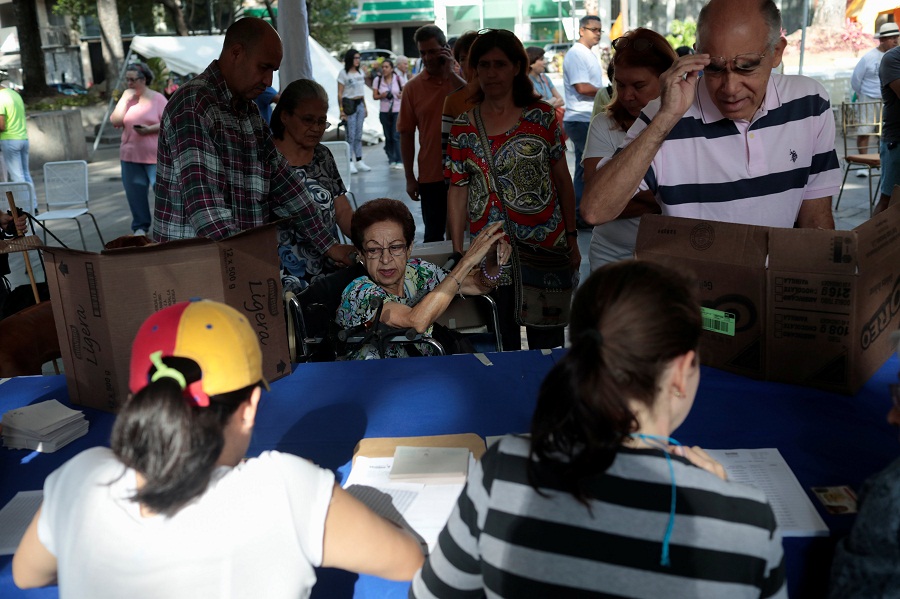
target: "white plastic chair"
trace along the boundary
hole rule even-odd
[[[16,207],[35,216],[37,210],[35,190],[31,182],[0,182],[0,206],[2,206],[4,212],[7,208],[6,191],[12,192]]]
[[[101,245],[105,244],[95,217],[89,212],[88,169],[87,162],[82,160],[47,162],[43,166],[47,211],[37,216],[37,220],[43,222],[53,220],[71,219],[76,222],[84,249],[87,250],[85,239],[79,217],[87,214],[92,220],[98,235]]]
[[[345,141],[329,141],[327,142],[321,142],[332,154],[337,165],[339,174],[347,191],[347,196],[353,207],[354,211],[358,209],[358,205],[354,194],[351,190],[351,174],[350,170],[351,160],[351,153],[349,143]]]

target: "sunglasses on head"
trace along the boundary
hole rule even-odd
[[[619,37],[611,43],[611,45],[615,51],[620,51],[630,46],[635,52],[642,52],[653,48],[654,46],[653,41],[644,38],[632,39],[628,37]]]

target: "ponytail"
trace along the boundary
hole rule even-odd
[[[224,429],[231,417],[240,405],[249,398],[255,385],[233,392],[211,397],[209,407],[200,407],[186,398],[179,382],[164,376],[128,398],[117,417],[112,431],[111,446],[114,453],[126,466],[134,469],[144,477],[145,483],[131,499],[160,514],[171,516],[205,491],[225,444]],[[180,358],[164,358],[165,364],[181,371],[189,381],[199,379],[199,367],[191,360]]]

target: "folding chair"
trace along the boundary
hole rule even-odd
[[[878,101],[849,103],[845,102],[841,104],[841,126],[844,150],[844,175],[838,198],[834,210],[838,209],[846,180],[851,171],[867,170],[869,188],[870,212],[871,216],[880,186],[881,175],[878,176],[878,182],[873,191],[872,174],[872,169],[881,168],[880,155],[877,151],[880,143],[882,119],[882,102]],[[850,148],[857,148],[857,139],[858,135],[866,135],[874,138],[874,145],[877,153],[855,154],[850,154]]]
[[[351,158],[351,150],[348,142],[344,141],[330,141],[326,142],[321,142],[332,154],[337,165],[339,174],[347,191],[347,196],[353,207],[354,211],[358,209],[358,204],[354,194],[351,190],[351,183],[352,183],[350,170]]]
[[[38,215],[35,219],[41,222],[53,220],[71,219],[76,222],[84,249],[87,250],[85,239],[79,217],[85,215],[90,217],[95,227],[101,246],[105,243],[94,215],[90,213],[88,206],[89,197],[88,184],[88,171],[87,162],[82,160],[51,162],[45,163],[43,168],[45,185],[45,197],[47,205],[47,211]]]
[[[33,215],[37,213],[36,195],[33,184],[29,182],[0,182],[0,205],[6,205],[6,191],[13,192],[14,199],[18,208]]]

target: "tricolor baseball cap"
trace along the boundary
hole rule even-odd
[[[193,300],[169,306],[151,315],[141,326],[132,345],[129,388],[135,394],[149,384],[154,359],[170,357],[189,358],[198,364],[201,370],[201,379],[187,385],[186,391],[200,407],[208,406],[210,396],[238,390],[261,382],[268,387],[262,375],[262,356],[257,337],[245,317],[232,307],[211,300]]]

